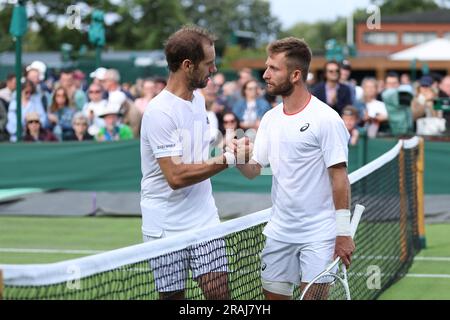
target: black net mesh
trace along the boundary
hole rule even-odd
[[[264,299],[260,277],[260,255],[265,243],[265,238],[262,233],[265,223],[210,241],[201,243],[158,257],[86,277],[82,276],[83,270],[74,265],[72,270],[66,270],[74,274],[73,280],[57,284],[38,286],[12,286],[5,282],[4,299],[149,299],[172,298],[201,299]],[[405,152],[372,173],[352,185],[352,209],[357,204],[363,204],[366,208],[358,228],[355,239],[357,249],[353,256],[353,263],[348,272],[350,291],[352,299],[376,299],[379,295],[407,272],[418,249],[416,187],[416,176],[415,165],[417,149],[403,151]],[[299,290],[295,289],[294,298],[299,299]],[[82,278],[77,280],[77,270]]]

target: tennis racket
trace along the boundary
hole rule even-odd
[[[348,282],[346,269],[345,265],[340,263],[340,258],[338,257],[322,272],[317,276],[305,287],[300,296],[300,300],[351,300],[351,297]],[[351,236],[354,237],[362,214],[365,209],[365,207],[359,204],[356,204],[351,223]]]

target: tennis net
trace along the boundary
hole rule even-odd
[[[156,299],[167,297],[183,288],[185,299],[232,299],[243,300],[264,299],[260,277],[260,255],[266,239],[262,232],[270,216],[270,208],[265,210],[225,222],[219,225],[176,236],[82,258],[49,264],[29,265],[0,265],[4,280],[3,299]],[[417,176],[416,165],[419,138],[399,141],[389,152],[349,175],[352,188],[352,209],[358,202],[366,207],[355,237],[356,249],[351,267],[348,272],[350,290],[353,299],[375,299],[391,285],[405,274],[412,263],[414,256],[420,249],[417,217],[416,182]],[[296,289],[294,297],[299,299],[299,293]]]

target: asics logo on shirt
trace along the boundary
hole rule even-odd
[[[303,132],[307,130],[309,128],[310,124],[308,123],[307,123],[299,129],[301,130],[299,131]]]

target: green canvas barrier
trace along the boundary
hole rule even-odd
[[[31,143],[0,144],[0,189],[21,188],[61,189],[107,191],[139,191],[141,178],[139,140],[115,142],[86,142],[80,143],[74,142],[29,144]],[[425,141],[425,194],[450,194],[450,143]],[[249,192],[266,193],[270,192],[272,176],[268,175],[263,175],[252,180],[248,180],[242,176],[237,169],[233,168],[224,171],[212,178],[213,190],[217,192]],[[369,139],[364,147],[365,140],[361,139],[359,146],[349,148],[349,172],[353,171],[384,153],[395,145],[397,139]]]

